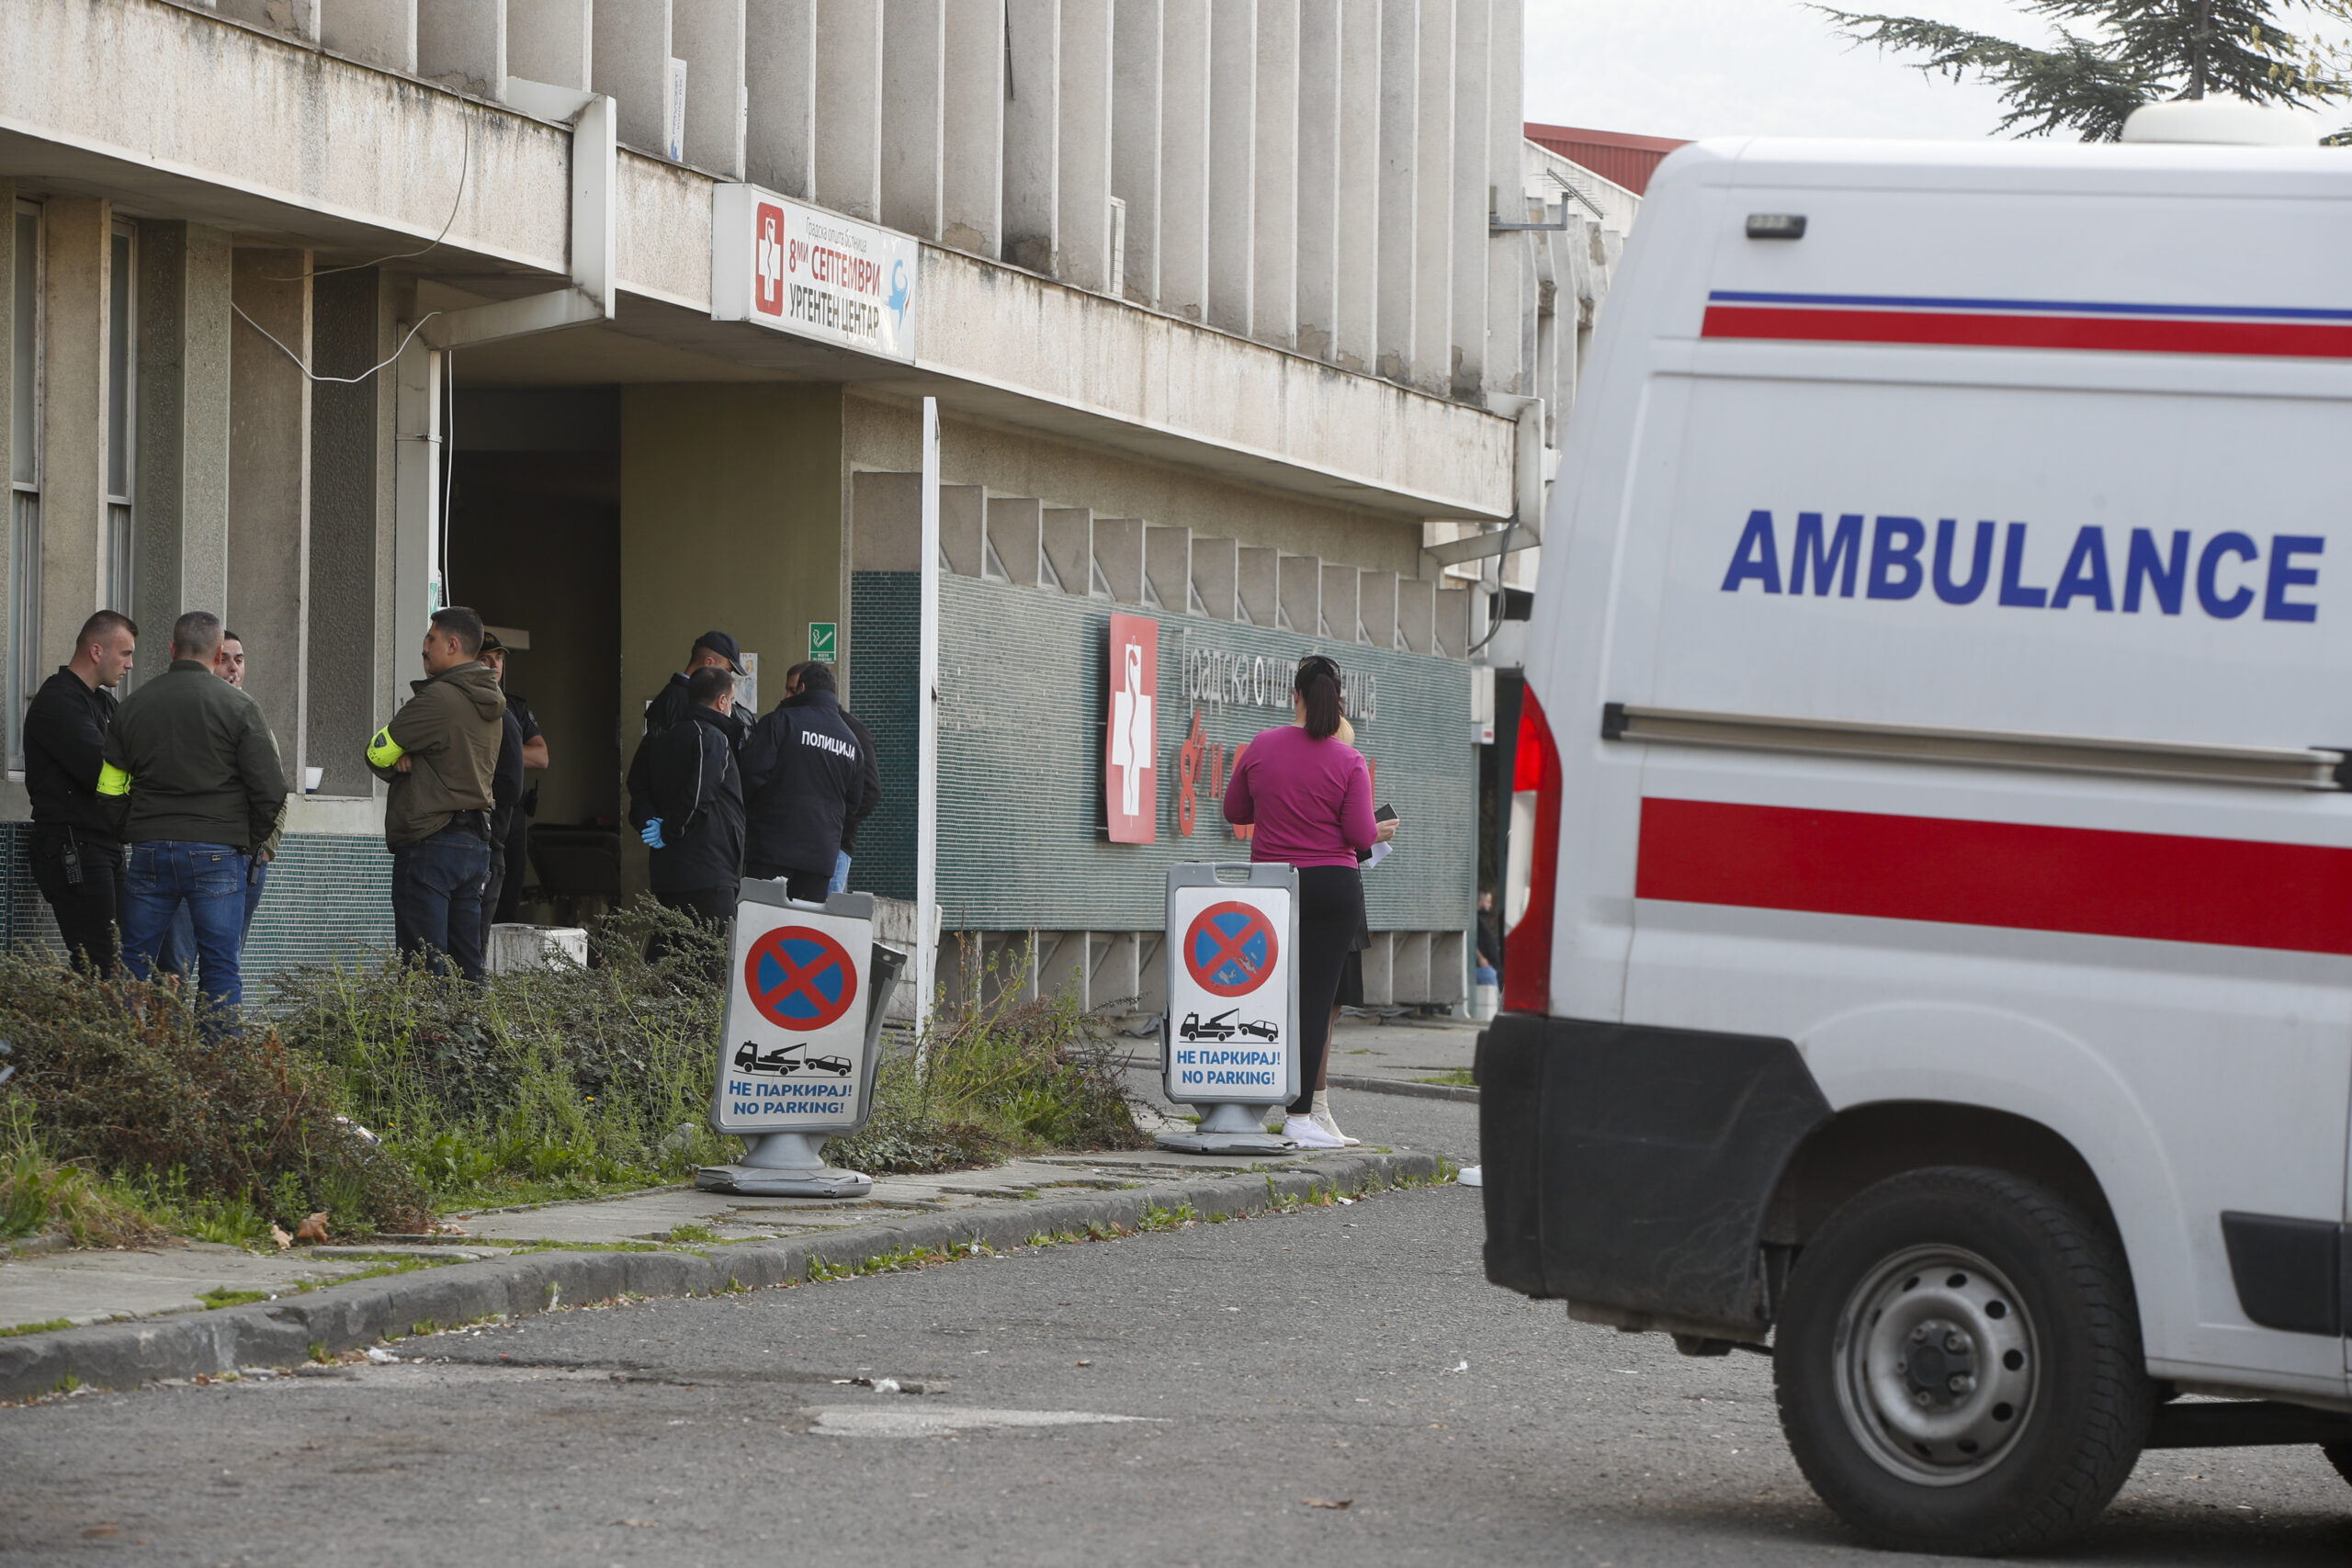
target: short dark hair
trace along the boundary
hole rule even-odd
[[[222,642],[233,640],[243,644],[244,640],[240,634],[233,629],[224,626],[221,636]]]
[[[180,615],[175,623],[172,634],[171,649],[174,657],[209,657],[218,649],[222,637],[222,621],[219,615],[209,611],[193,610]]]
[[[135,638],[138,634],[138,626],[129,616],[110,609],[102,609],[89,615],[76,635],[75,651],[119,629],[127,631]]]
[[[806,660],[794,666],[787,671],[786,680],[787,688],[797,682],[803,691],[838,693],[838,684],[832,667],[822,660]]]
[[[470,658],[478,658],[481,652],[485,627],[481,616],[471,608],[463,606],[447,606],[433,613],[431,619],[432,626],[444,634],[454,637],[460,649]]]
[[[691,705],[714,707],[722,695],[733,690],[736,679],[731,671],[722,667],[707,666],[695,671],[688,680],[687,695]]]

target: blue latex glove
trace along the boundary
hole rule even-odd
[[[641,830],[640,836],[643,842],[649,847],[654,849],[667,848],[662,833],[662,818],[656,818],[650,819]]]

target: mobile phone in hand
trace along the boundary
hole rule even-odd
[[[1392,805],[1384,804],[1376,808],[1374,815],[1376,823],[1396,820],[1398,815]]]

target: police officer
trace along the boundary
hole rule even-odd
[[[527,848],[529,819],[537,808],[537,784],[528,782],[528,772],[543,772],[549,767],[549,751],[540,726],[526,699],[507,689],[504,700],[520,742],[520,765],[525,772],[503,836],[492,840],[492,869],[484,893],[484,924],[512,922],[516,917],[528,867]],[[486,628],[482,657],[505,687],[507,652],[494,635]],[[501,771],[507,767],[502,741]]]
[[[860,798],[843,826],[842,833],[829,886],[831,891],[846,890],[859,826],[877,807],[883,795],[876,751],[869,731],[848,707],[837,706],[836,712],[859,746],[861,754],[862,784]],[[809,694],[820,691],[834,694],[838,704],[837,687],[831,667],[823,661],[811,660],[795,666],[786,673],[787,706],[806,705]]]
[[[682,672],[672,675],[666,684],[646,705],[644,735],[656,735],[684,721],[692,704],[686,685],[697,670],[722,666],[739,677],[744,674],[740,646],[732,636],[720,630],[707,631],[693,643],[688,664]],[[727,725],[739,749],[749,731],[753,716],[745,708],[729,715]]]
[[[651,851],[649,884],[662,906],[689,913],[712,925],[723,924],[734,912],[744,857],[745,809],[741,766],[731,739],[732,674],[722,668],[705,668],[690,678],[687,720],[641,741],[630,775],[646,783],[643,792],[632,791],[629,818]]]
[[[842,844],[843,829],[855,813],[864,791],[863,747],[841,716],[834,692],[808,691],[799,705],[780,705],[755,726],[741,754],[747,817],[746,872],[752,877],[784,879],[790,897],[821,904],[826,897]]]
[[[34,881],[53,912],[71,957],[101,974],[112,970],[119,955],[119,922],[124,901],[124,855],[110,816],[96,793],[104,743],[116,711],[116,688],[132,667],[138,627],[130,618],[111,610],[91,615],[77,635],[74,657],[43,683],[28,706],[24,722],[25,778],[33,820],[31,856]]]

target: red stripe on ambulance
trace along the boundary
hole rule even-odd
[[[2013,347],[2128,352],[2300,357],[2352,358],[2352,324],[2273,321],[2204,320],[1894,310],[1865,310],[1711,304],[1704,313],[1702,334],[1705,338]]]
[[[1637,898],[2352,955],[2352,849],[2047,826],[1652,798],[1642,801],[1635,894]]]

